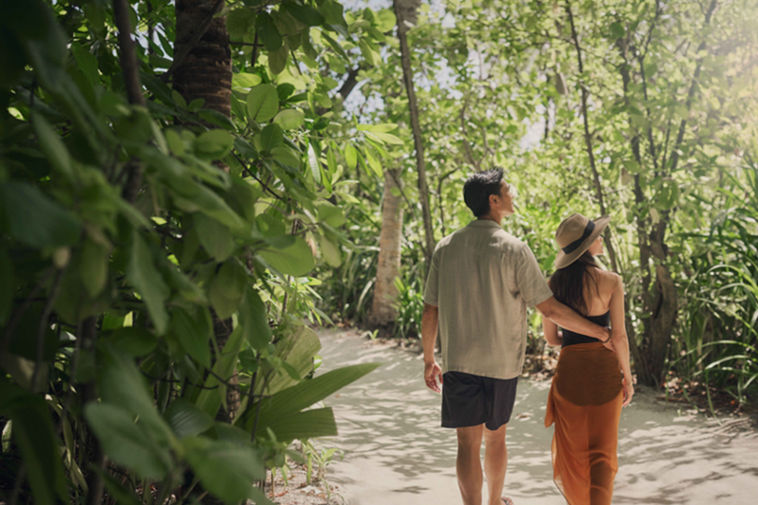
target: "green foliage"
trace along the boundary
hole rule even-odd
[[[4,1],[0,7],[0,261],[0,417],[7,434],[1,463],[17,477],[17,503],[83,502],[93,498],[100,481],[105,487],[104,503],[139,503],[148,499],[147,489],[158,488],[157,504],[173,495],[184,504],[206,491],[227,503],[268,501],[255,484],[282,458],[291,440],[337,433],[332,410],[325,406],[310,407],[374,367],[344,368],[312,379],[319,337],[305,324],[322,320],[313,269],[328,270],[342,263],[345,217],[354,203],[342,153],[347,145],[355,153],[379,149],[385,140],[354,131],[352,118],[341,114],[337,74],[358,63],[350,48],[384,36],[367,23],[346,14],[338,2],[234,2],[226,6],[233,71],[232,81],[201,75],[220,95],[231,92],[231,115],[176,90],[175,39],[182,26],[174,10],[193,7],[166,0],[125,1],[137,41],[137,61],[129,61],[118,41],[116,20],[108,2]],[[146,105],[126,100],[123,69],[136,64]]]

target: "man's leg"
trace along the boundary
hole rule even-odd
[[[495,430],[484,429],[485,453],[485,461],[484,468],[487,479],[487,483],[489,495],[489,505],[502,505],[501,496],[504,484],[507,464],[507,450],[505,441],[506,429],[506,424]]]
[[[483,425],[478,425],[469,427],[457,428],[458,448],[456,466],[459,487],[462,497],[464,505],[481,505],[482,499],[482,485],[483,481],[480,457],[480,452],[482,437]]]

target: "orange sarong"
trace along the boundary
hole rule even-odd
[[[596,342],[570,345],[562,348],[548,398],[545,422],[546,428],[555,423],[552,451],[554,481],[570,505],[611,505],[613,482],[617,469],[617,441],[619,421],[623,398],[620,369],[616,355],[600,343]]]

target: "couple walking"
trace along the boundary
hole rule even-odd
[[[440,241],[434,252],[425,290],[422,329],[426,385],[442,395],[442,427],[456,428],[458,441],[456,469],[464,505],[481,505],[483,480],[480,450],[483,438],[485,446],[484,466],[491,505],[512,505],[510,498],[501,497],[507,465],[506,426],[513,408],[517,382],[523,366],[527,333],[526,306],[536,306],[542,315],[545,338],[549,344],[563,346],[548,398],[545,425],[555,424],[552,452],[555,482],[570,505],[609,505],[617,466],[616,451],[620,407],[629,403],[634,392],[631,380],[628,343],[624,323],[624,296],[621,276],[600,269],[593,257],[603,251],[601,234],[608,223],[607,217],[592,221],[576,213],[562,222],[555,235],[561,249],[555,261],[556,271],[547,283],[529,246],[500,228],[503,219],[514,212],[512,195],[500,169],[473,174],[464,185],[464,201],[478,219]],[[442,342],[442,368],[433,357],[438,330]]]

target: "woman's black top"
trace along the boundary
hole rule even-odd
[[[598,339],[581,334],[565,329],[562,330],[563,335],[562,340],[562,347],[575,344],[586,343],[599,342]],[[601,326],[606,327],[608,326],[610,318],[610,310],[604,314],[593,316],[583,316],[588,320]]]

